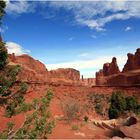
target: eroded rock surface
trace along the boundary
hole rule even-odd
[[[113,58],[111,63],[106,63],[103,65],[103,69],[96,73],[96,85],[101,86],[139,86],[140,84],[140,48],[139,48],[134,55],[129,53],[127,62],[124,67],[122,72],[121,73],[118,67],[117,62],[115,57]]]

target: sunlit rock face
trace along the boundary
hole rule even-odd
[[[118,67],[117,62],[117,61],[115,57],[113,58],[111,63],[106,63],[103,65],[103,69],[96,73],[96,85],[101,86],[139,86],[140,84],[140,48],[138,49],[137,49],[135,54],[132,54],[128,53],[128,59],[124,67],[122,72],[121,73]]]
[[[80,80],[80,72],[77,70],[70,68],[64,68],[66,69],[62,68],[58,68],[60,69],[54,70],[49,71],[49,76],[52,78],[58,78],[67,80],[78,81]]]
[[[140,69],[140,48],[138,49],[137,49],[135,54],[128,53],[127,55],[128,57],[127,63],[125,65],[123,69],[123,72],[127,72],[128,71]]]

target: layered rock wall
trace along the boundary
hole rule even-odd
[[[127,54],[128,58],[127,62],[124,67],[122,72],[120,72],[117,63],[116,58],[113,58],[111,63],[106,63],[103,65],[103,69],[96,73],[96,85],[101,86],[140,86],[140,49],[137,49],[136,53],[134,55],[129,53]]]

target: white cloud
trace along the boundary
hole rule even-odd
[[[48,6],[52,7],[56,9],[63,8],[68,11],[72,12],[73,15],[76,23],[81,25],[86,26],[97,31],[106,31],[105,26],[108,23],[114,20],[127,20],[127,19],[135,17],[136,18],[140,18],[140,1],[118,0],[117,2],[116,0],[108,1],[99,0],[95,1],[94,0],[88,1],[82,0],[84,1],[75,1],[72,0],[68,1],[21,1],[8,1],[7,3],[6,12],[9,14],[19,14],[23,13],[34,12],[35,11],[37,6],[40,5],[44,8],[40,9],[40,14],[41,12],[41,10],[45,10],[45,7]],[[52,17],[52,13],[50,12],[43,11],[44,14],[43,15],[44,17],[48,17],[50,18],[55,16],[55,14],[54,13]]]
[[[128,31],[132,29],[132,28],[128,26],[128,27],[125,28],[125,31]]]
[[[6,8],[6,12],[9,14],[16,14],[14,15],[19,14],[25,13],[32,12],[35,10],[35,5],[36,7],[35,3],[31,2],[33,3],[30,2],[30,3],[27,1],[8,1],[7,4]]]
[[[96,72],[100,69],[102,69],[104,63],[109,62],[111,62],[112,58],[112,56],[105,56],[107,57],[98,58],[90,60],[81,60],[69,62],[54,64],[47,64],[46,66],[49,70],[61,68],[73,68],[78,70],[81,72],[81,76],[83,73],[84,77],[91,77],[95,76],[95,72]],[[122,68],[122,67],[126,62],[127,56],[117,56],[117,60],[120,67]],[[88,70],[89,69],[91,70]]]
[[[133,17],[138,18],[140,18],[140,1],[129,1],[125,0],[123,1],[121,0],[117,1],[113,0],[115,1],[72,1],[54,2],[56,1],[50,2],[50,6],[52,6],[56,8],[60,8],[62,7],[66,9],[67,10],[72,11],[76,22],[79,24],[86,26],[87,26],[92,29],[94,29],[98,31],[105,31],[105,30],[104,26],[108,23],[114,20],[125,20]]]
[[[20,55],[30,53],[30,50],[27,50],[23,49],[23,47],[18,44],[14,42],[6,42],[6,46],[8,50],[9,55],[10,54],[15,53],[15,55],[19,56]]]

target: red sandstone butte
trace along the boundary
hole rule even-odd
[[[49,71],[49,74],[50,78],[57,78],[62,79],[75,81],[79,81],[80,79],[80,72],[79,71],[72,68],[64,68],[66,69],[62,68],[58,68],[60,69],[54,70]]]
[[[127,62],[124,67],[123,70],[123,72],[127,72],[133,70],[140,69],[140,48],[137,49],[135,54],[131,54],[129,53],[127,54],[128,58]]]
[[[127,62],[124,67],[122,72],[120,72],[117,63],[116,58],[113,58],[111,63],[105,63],[103,67],[103,69],[96,73],[96,85],[101,86],[139,86],[140,84],[140,48],[138,49],[137,49],[135,55],[128,53],[128,58]]]
[[[17,77],[17,81],[20,81],[22,78],[22,81],[25,81],[31,83],[46,83],[44,82],[51,83],[65,83],[80,82],[80,72],[74,69],[70,68],[65,68],[67,69],[60,68],[56,70],[54,70],[48,71],[45,65],[39,61],[34,59],[30,56],[25,54],[20,56],[15,56],[15,54],[9,54],[9,64],[16,65],[14,64],[19,64],[21,67],[21,71],[19,75]]]

